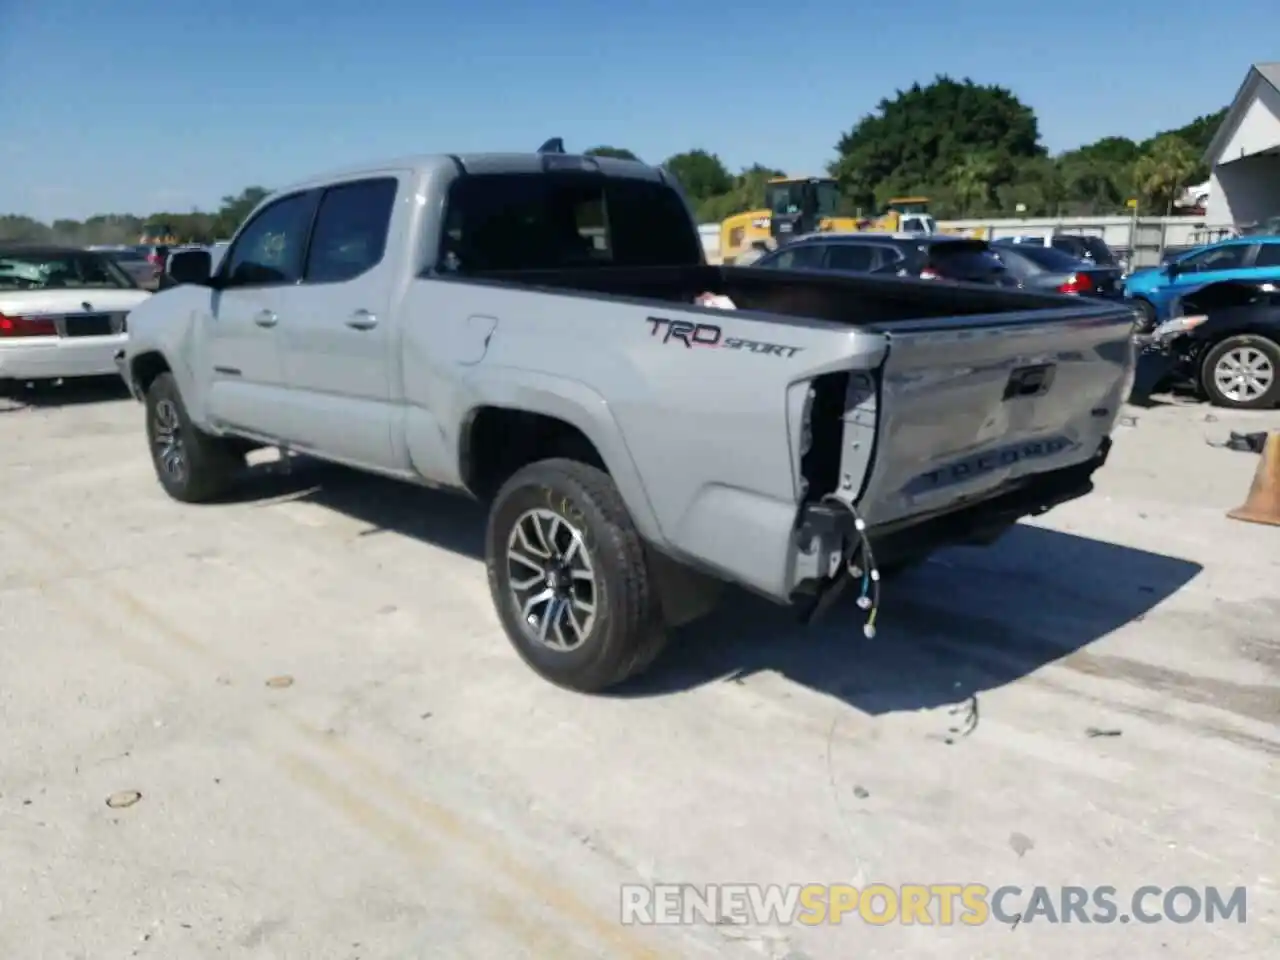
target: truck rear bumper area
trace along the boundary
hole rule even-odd
[[[928,514],[871,526],[869,533],[878,566],[889,567],[918,560],[944,547],[988,543],[1020,518],[1041,514],[1057,505],[1085,496],[1093,489],[1092,475],[1106,463],[1112,443],[1109,437],[1103,439],[1095,454],[1084,462],[1045,473],[1019,478],[980,498]],[[857,538],[852,514],[840,504],[820,503],[805,507],[798,537],[801,545],[816,549],[819,556],[826,556]],[[817,581],[797,586],[802,592],[818,585]]]

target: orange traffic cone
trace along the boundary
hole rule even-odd
[[[1228,512],[1227,516],[1238,520],[1280,526],[1280,432],[1273,431],[1268,434],[1251,488],[1245,501],[1240,507]]]

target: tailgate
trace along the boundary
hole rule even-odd
[[[1093,306],[893,323],[877,328],[890,339],[888,355],[881,369],[875,452],[858,504],[870,523],[878,525],[944,509],[985,496],[1022,477],[1077,464],[1091,458],[1114,424],[1133,369],[1130,310]]]

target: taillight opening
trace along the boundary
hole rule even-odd
[[[931,268],[926,267],[921,270],[919,274],[919,279],[931,280],[940,279],[940,274]]]
[[[47,317],[13,316],[0,314],[0,338],[45,337],[58,335],[53,319]]]
[[[1058,287],[1058,292],[1069,294],[1078,294],[1093,291],[1096,287],[1091,278],[1086,274],[1074,273],[1065,283]]]

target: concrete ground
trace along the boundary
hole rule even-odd
[[[523,667],[499,632],[477,555],[482,517],[469,503],[316,465],[253,477],[238,503],[187,508],[164,498],[145,455],[140,407],[114,393],[75,388],[0,413],[0,957],[19,958],[694,958],[752,958],[1275,957],[1280,866],[1280,529],[1228,521],[1223,512],[1243,500],[1258,457],[1212,447],[1232,430],[1277,426],[1276,416],[1240,417],[1180,404],[1130,411],[1096,493],[1020,527],[990,550],[954,550],[889,586],[876,639],[861,639],[855,609],[806,634],[767,603],[736,595],[716,617],[683,631],[655,673],[620,697],[590,698],[554,690]],[[1248,887],[1245,924],[872,926],[854,918],[837,925],[620,926],[619,885],[638,882],[876,883],[1115,886],[1122,904],[1139,885]]]

